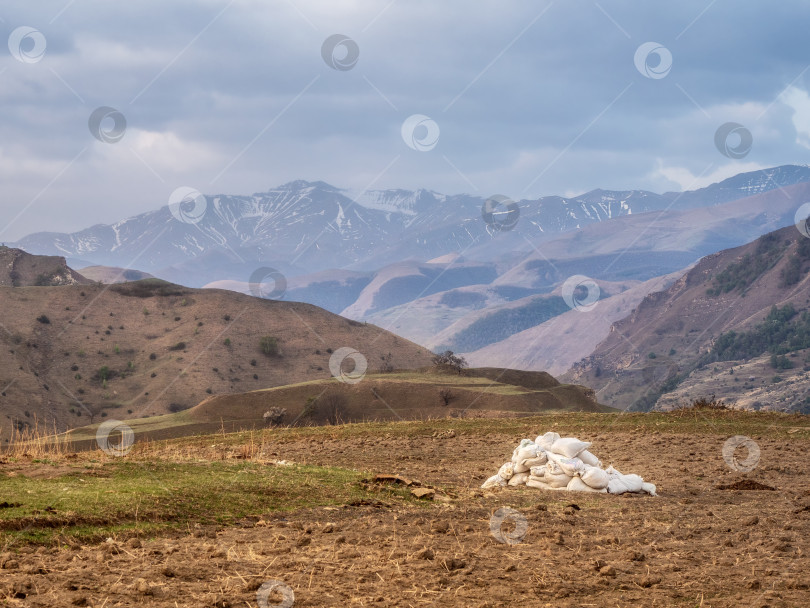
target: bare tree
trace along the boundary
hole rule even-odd
[[[342,394],[336,393],[327,393],[317,399],[320,412],[325,418],[328,423],[332,425],[341,424],[348,421],[348,411],[347,400]]]

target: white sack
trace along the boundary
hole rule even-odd
[[[615,476],[612,475],[607,487],[610,494],[621,494],[627,492],[640,492],[642,489],[643,479],[639,476],[635,474],[631,474],[625,475],[619,474]]]
[[[520,443],[513,451],[512,458],[512,462],[516,463],[525,458],[530,457],[528,456],[518,457],[519,452],[525,448],[529,446],[535,445],[533,441],[529,439],[522,439]]]
[[[656,485],[648,482],[644,482],[641,489],[645,492],[652,496],[657,496],[656,491]]]
[[[584,450],[579,453],[577,457],[581,460],[587,465],[598,467],[602,468],[602,462],[593,454],[588,450]]]
[[[529,471],[531,467],[526,466],[522,463],[526,461],[521,461],[521,462],[517,464],[513,464],[513,473],[515,474],[524,473]]]
[[[563,491],[566,490],[566,487],[554,487],[541,481],[537,481],[530,478],[526,483],[526,486],[538,489],[549,490],[559,490]]]
[[[572,491],[581,491],[599,493],[605,493],[608,491],[605,489],[595,489],[587,485],[581,478],[577,477],[573,477],[566,487],[567,490]]]
[[[607,488],[610,480],[609,476],[607,472],[598,467],[585,465],[584,470],[580,473],[580,477],[585,484],[594,489],[601,490]]]
[[[498,474],[496,474],[485,481],[481,486],[482,489],[488,489],[494,487],[502,487],[507,485],[507,482],[502,479]]]
[[[535,443],[546,451],[549,451],[551,447],[556,440],[560,439],[560,435],[555,432],[548,432],[543,435],[539,436],[535,439]]]
[[[541,452],[537,457],[524,460],[522,463],[523,466],[527,466],[530,468],[536,466],[541,466],[545,464],[548,460],[545,452]]]
[[[547,470],[545,466],[535,466],[530,468],[530,472],[531,476],[539,478],[544,478]]]
[[[570,458],[574,458],[581,452],[589,448],[592,444],[589,442],[585,442],[575,438],[560,438],[555,440],[550,449],[545,450]]]
[[[552,459],[565,474],[572,476],[576,475],[583,471],[586,465],[578,458],[567,458],[552,453],[548,458]]]
[[[508,486],[513,486],[524,485],[529,478],[529,473],[515,473],[508,482]]]
[[[557,487],[562,488],[566,487],[573,477],[568,475],[564,473],[555,474],[551,474],[547,472],[544,478],[544,481],[553,487]]]
[[[542,465],[546,463],[547,461],[546,453],[541,451],[542,456],[536,456],[538,457],[524,459],[514,466],[514,473],[527,472],[533,467]]]
[[[527,459],[537,458],[538,454],[543,452],[542,448],[533,443],[523,447],[519,449],[515,452],[513,452],[513,458],[512,462],[517,463]]]
[[[498,476],[502,478],[503,480],[507,481],[513,476],[514,472],[513,466],[511,462],[503,464],[500,468],[498,472]]]

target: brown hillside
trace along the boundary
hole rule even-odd
[[[90,280],[68,267],[64,257],[31,255],[19,249],[0,246],[0,286],[15,287],[36,286],[51,286],[89,284]]]
[[[332,377],[329,370],[330,353],[344,346],[359,349],[367,359],[370,372],[378,369],[382,356],[392,352],[391,364],[399,369],[429,366],[432,354],[424,348],[372,325],[353,322],[308,304],[265,300],[221,290],[188,289],[160,281],[149,280],[112,286],[84,285],[57,287],[0,287],[0,308],[4,312],[0,328],[0,346],[6,354],[0,361],[0,435],[7,440],[13,425],[21,429],[35,424],[63,430],[110,418],[125,419],[166,413],[193,407],[211,394],[234,393]],[[259,344],[264,335],[277,339],[278,353],[264,354]]]
[[[113,284],[155,278],[154,276],[148,273],[133,269],[117,267],[96,265],[82,268],[81,271],[82,275],[91,280],[107,284]]]
[[[600,402],[622,408],[648,409],[657,403],[661,394],[678,387],[684,397],[706,396],[682,391],[693,382],[698,382],[703,392],[729,385],[723,395],[730,401],[745,401],[747,393],[754,387],[747,378],[728,383],[718,377],[707,382],[705,359],[720,335],[730,331],[745,332],[760,324],[774,306],[782,307],[789,303],[799,312],[807,310],[810,302],[810,260],[807,241],[795,227],[791,226],[764,236],[752,243],[705,257],[688,273],[666,290],[648,295],[629,316],[613,324],[609,335],[592,354],[575,365],[562,378],[567,381],[586,384],[595,388]],[[793,398],[786,402],[781,399],[777,409],[794,409],[805,397],[806,389],[793,391]],[[707,366],[713,373],[730,375],[728,361]],[[784,274],[792,268],[798,269],[793,282],[785,283]],[[797,351],[791,354],[800,370],[804,355]],[[758,387],[763,381],[761,369],[756,378]],[[758,398],[768,404],[767,395],[761,393]],[[747,360],[739,360],[733,365],[747,365]],[[771,367],[770,376],[778,373]]]
[[[264,425],[263,414],[273,407],[286,409],[286,413],[280,424],[293,426],[379,420],[420,420],[428,418],[463,417],[509,417],[546,413],[615,411],[596,402],[593,391],[581,386],[561,384],[544,372],[525,372],[495,368],[466,369],[462,374],[438,372],[432,368],[419,371],[369,374],[356,384],[343,383],[333,378],[237,394],[224,394],[209,398],[190,410],[172,415],[133,421],[132,427],[138,437],[164,438],[202,432],[214,432],[222,427],[229,430],[258,427]],[[72,433],[72,440],[93,439],[93,427]]]

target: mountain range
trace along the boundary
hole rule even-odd
[[[320,182],[294,181],[262,193],[245,196],[219,194],[194,197],[108,225],[96,225],[74,233],[41,232],[26,236],[12,245],[34,254],[64,256],[74,269],[94,264],[138,269],[168,280],[182,279],[189,286],[198,287],[215,280],[247,280],[258,266],[274,266],[289,278],[336,268],[370,271],[405,260],[426,261],[452,253],[462,253],[467,258],[482,261],[508,260],[516,254],[522,255],[558,235],[615,218],[655,212],[705,208],[810,180],[810,167],[784,166],[740,175],[699,190],[658,194],[640,190],[617,191],[595,190],[573,198],[550,196],[516,202],[520,217],[512,230],[501,230],[483,220],[484,196],[447,195],[425,190],[381,190],[354,193]]]
[[[810,197],[810,167],[789,165],[741,174],[698,190],[657,194],[640,190],[615,191],[595,190],[573,198],[552,196],[520,201],[503,218],[519,213],[517,223],[507,230],[485,220],[485,198],[468,195],[445,195],[429,191],[382,190],[354,193],[319,182],[295,181],[255,196],[200,196],[178,208],[165,207],[108,226],[98,225],[74,234],[36,233],[16,243],[28,251],[67,256],[75,265],[119,266],[113,269],[93,268],[87,274],[104,281],[120,280],[128,267],[185,285],[227,289],[257,296],[256,271],[284,274],[284,288],[271,297],[311,303],[353,320],[375,324],[432,350],[455,350],[475,364],[564,373],[608,337],[612,324],[630,315],[649,293],[667,289],[704,256],[748,243],[767,233],[792,223],[798,206]],[[561,285],[572,276],[584,275],[598,287],[599,316],[584,316],[564,301]],[[602,392],[606,404],[630,407],[639,397],[628,400]]]

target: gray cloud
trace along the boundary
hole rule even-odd
[[[18,25],[40,29],[49,45],[41,62],[21,64],[0,46],[0,177],[4,187],[0,239],[9,241],[36,230],[73,230],[98,222],[110,222],[162,205],[177,186],[188,185],[205,192],[252,193],[295,179],[320,179],[346,188],[423,187],[445,192],[501,193],[516,197],[579,193],[596,187],[671,190],[746,169],[806,160],[808,151],[796,133],[795,111],[780,94],[790,85],[802,92],[809,89],[804,25],[810,13],[807,3],[613,2],[448,2],[295,1],[223,0],[121,3],[88,1],[19,3],[0,8],[0,36],[4,41]],[[719,154],[712,142],[716,128],[729,120],[746,125],[754,136],[754,148],[746,158],[735,162]],[[442,130],[438,144],[430,153],[410,150],[399,137],[402,121],[416,112],[432,117]],[[126,115],[128,130],[121,143],[104,144],[91,137],[86,120],[98,106],[112,106]],[[673,67],[663,80],[645,79],[632,63],[636,48],[646,41],[657,41],[673,53]],[[321,58],[321,43],[335,32],[352,37],[361,49],[358,64],[349,71],[332,70]]]

